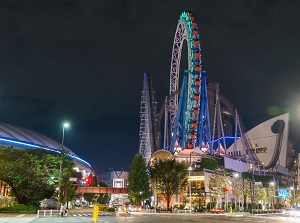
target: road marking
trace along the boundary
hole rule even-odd
[[[27,214],[21,214],[17,216],[15,217],[17,218],[23,217]]]

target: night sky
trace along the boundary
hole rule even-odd
[[[203,69],[207,71],[207,81],[220,83],[221,92],[231,101],[238,110],[247,130],[272,117],[283,113],[290,112],[291,135],[297,139],[299,134],[297,127],[300,122],[300,110],[298,104],[300,100],[300,1],[229,0],[212,1],[191,0],[187,1],[172,0],[97,0],[93,1],[59,0],[28,1],[1,0],[0,7],[0,121],[39,132],[59,142],[63,136],[61,124],[65,119],[72,123],[72,127],[65,131],[65,145],[91,164],[97,172],[108,171],[111,166],[116,170],[128,170],[131,162],[139,147],[140,102],[144,72],[152,76],[153,87],[156,92],[159,109],[169,90],[169,74],[173,41],[179,17],[183,11],[192,11],[199,26]],[[187,64],[186,46],[182,55],[182,65]]]

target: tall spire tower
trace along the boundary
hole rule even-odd
[[[152,82],[150,76],[145,73],[144,72],[143,87],[141,98],[140,121],[140,130],[139,134],[140,140],[139,149],[139,153],[142,154],[147,164],[153,152],[157,150],[156,140],[157,138],[157,126],[156,126],[158,114],[157,113],[157,103],[155,97],[155,93],[152,88]]]

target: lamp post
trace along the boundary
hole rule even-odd
[[[58,205],[60,204],[60,200],[61,186],[61,179],[62,171],[63,155],[63,150],[64,136],[64,132],[65,128],[68,128],[69,127],[69,123],[65,122],[63,125],[62,137],[61,150],[60,164],[59,175],[58,193],[58,200],[57,211],[58,209]]]
[[[272,208],[272,210],[275,202],[275,200],[274,202],[275,198],[275,193],[274,188],[275,184],[272,180],[269,184],[271,186],[272,192],[271,196],[272,196],[271,200]]]
[[[189,196],[190,200],[189,198],[190,213],[192,213],[192,208],[191,204],[192,206],[191,201],[191,178],[190,180],[192,168],[191,156],[193,152],[190,152],[189,156],[190,154],[190,165],[188,169],[189,171]]]
[[[295,185],[293,182],[293,186],[289,188],[292,190],[293,190],[293,206],[295,209],[296,205],[296,201],[295,203],[296,198],[295,189]]]
[[[192,169],[191,165],[188,169],[189,171],[189,196],[190,200],[189,198],[190,213],[192,213],[191,198],[191,181],[190,177],[191,173],[190,175]]]

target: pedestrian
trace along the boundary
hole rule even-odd
[[[60,216],[63,217],[66,210],[66,208],[64,204],[61,204],[60,212]]]
[[[67,218],[68,214],[68,209],[66,207],[65,211],[65,215]]]

